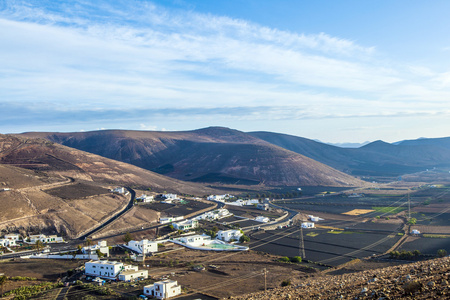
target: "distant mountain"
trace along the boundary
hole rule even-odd
[[[344,148],[359,148],[370,143],[369,141],[365,141],[367,142],[357,143],[326,143],[328,144],[339,147]]]
[[[423,146],[427,145],[430,146],[434,146],[443,148],[450,149],[450,137],[444,137],[442,138],[421,138],[414,140],[406,140],[394,143],[397,145],[408,146]]]
[[[108,130],[101,131],[70,133],[27,133],[22,136],[41,137],[54,142],[116,160],[122,161],[178,179],[188,181],[228,183],[233,184],[261,184],[279,186],[303,186],[307,185],[344,186],[362,185],[361,181],[305,156],[270,143],[246,133],[222,127],[211,127],[192,131],[178,132],[163,132]]]
[[[450,166],[450,153],[448,143],[450,138],[434,139],[421,139],[413,141],[405,141],[401,142],[397,145],[391,144],[381,141],[375,141],[359,148],[343,148],[330,145],[299,137],[283,134],[267,132],[253,132],[248,134],[273,144],[306,156],[345,172],[353,175],[376,176],[395,176],[407,173],[411,173],[434,167],[445,167]]]

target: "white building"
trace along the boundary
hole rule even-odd
[[[114,189],[111,191],[117,193],[121,194],[124,194],[125,192],[126,191],[124,187],[118,187]]]
[[[217,237],[215,237],[224,241],[229,242],[232,240],[234,240],[239,241],[240,237],[244,234],[239,230],[220,230],[219,232],[218,230]]]
[[[192,229],[197,228],[199,227],[199,223],[198,220],[183,220],[185,221],[176,222],[172,223],[173,227],[178,230],[183,230],[183,231]]]
[[[131,269],[133,270],[125,270],[121,272],[120,273],[118,277],[119,280],[122,281],[126,281],[126,282],[135,280],[146,279],[148,278],[148,270],[137,270]]]
[[[267,217],[261,216],[257,216],[254,220],[258,222],[261,222],[266,223],[270,221],[271,220]]]
[[[3,237],[6,239],[12,240],[16,241],[16,242],[20,240],[20,236],[19,234],[11,233],[12,234],[7,234]]]
[[[158,250],[158,242],[156,241],[151,241],[147,239],[146,239],[139,241],[135,241],[133,240],[128,242],[127,248],[137,252],[137,253],[142,254],[144,253],[147,254],[159,251]]]
[[[4,238],[5,239],[0,239],[0,246],[4,247],[8,247],[17,246],[16,241],[14,240],[12,240]]]
[[[411,232],[412,235],[420,235],[420,231],[416,229],[413,229]]]
[[[99,241],[97,245],[88,246],[84,247],[81,249],[83,254],[96,255],[98,250],[102,253],[106,255],[106,257],[109,257],[109,248],[107,245],[107,241]]]
[[[315,228],[315,224],[312,222],[303,222],[301,225],[302,228],[306,228],[307,229],[311,228]]]
[[[38,240],[41,241],[43,243],[59,243],[64,242],[63,238],[56,235],[49,235],[49,236],[42,234],[38,234],[40,235],[30,235],[29,238],[29,242],[33,244],[37,242]]]
[[[114,261],[91,261],[85,263],[85,274],[88,276],[99,277],[109,279],[115,279],[119,274],[119,273],[125,269],[124,264],[120,262]]]
[[[269,204],[267,203],[258,203],[257,205],[257,209],[261,210],[265,210],[265,211],[269,210]]]
[[[154,196],[149,196],[145,194],[142,195],[136,198],[137,201],[147,203],[153,202],[154,198]]]
[[[211,242],[211,237],[207,235],[192,235],[190,236],[186,236],[179,238],[180,241],[185,244],[193,246],[200,246],[206,244],[204,243],[209,244],[210,240]]]
[[[108,261],[91,261],[85,263],[85,275],[88,276],[98,277],[106,279],[111,279],[113,280],[117,278],[120,280],[128,281],[133,280],[140,278],[144,279],[148,278],[148,270],[142,270],[140,272],[137,266],[129,265],[124,265],[123,263],[115,261]]]
[[[256,205],[260,202],[259,201],[258,199],[254,199],[248,200],[239,199],[233,202],[229,202],[225,203],[228,205],[239,206],[245,206]]]
[[[170,194],[163,194],[162,196],[163,198],[173,200],[178,199],[178,195],[177,194],[173,194],[169,193]]]
[[[178,216],[176,217],[167,217],[161,218],[159,219],[159,223],[163,224],[176,222],[177,221],[182,220],[185,218],[182,216]]]
[[[234,215],[227,210],[228,209],[219,208],[219,209],[211,211],[206,212],[196,217],[195,219],[200,220],[215,220],[227,217]]]
[[[163,281],[155,282],[154,284],[146,286],[144,286],[143,293],[144,295],[154,297],[158,299],[167,299],[178,295],[181,294],[181,287],[182,286],[178,285],[177,281],[171,280],[165,280]]]
[[[228,195],[226,194],[222,195],[211,195],[207,197],[207,200],[212,201],[219,201],[223,202]]]

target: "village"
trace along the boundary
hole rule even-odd
[[[162,214],[155,228],[165,234],[157,237],[134,240],[128,232],[123,235],[123,243],[108,245],[107,240],[102,239],[93,241],[89,236],[80,244],[73,240],[66,241],[59,235],[47,235],[42,233],[26,236],[15,233],[6,234],[0,240],[1,258],[5,259],[11,257],[22,260],[63,260],[84,262],[77,264],[78,276],[68,276],[59,280],[66,286],[73,285],[80,281],[102,286],[115,282],[148,282],[149,278],[155,278],[149,263],[149,259],[185,248],[196,251],[215,252],[242,252],[249,251],[249,237],[244,233],[263,228],[283,228],[291,225],[295,214],[276,208],[270,208],[269,199],[262,201],[255,199],[239,199],[231,195],[210,195],[203,201],[212,204],[187,218],[183,215]],[[166,272],[151,284],[142,286],[139,296],[142,300],[148,298],[166,299],[181,295],[182,291],[181,285],[175,280],[169,279],[170,274],[175,274],[173,269]],[[197,198],[188,200],[175,194],[148,195],[144,193],[134,199],[134,205],[163,205],[176,207],[176,204],[200,200]],[[123,187],[111,188],[111,192],[129,196],[129,191]],[[187,268],[198,272],[206,269],[202,263]],[[312,222],[305,222],[304,227],[312,228]],[[204,294],[205,299],[216,299]],[[162,271],[158,270],[157,277]]]
[[[408,237],[425,238],[421,231],[423,227],[415,226],[404,227],[401,215],[395,209],[383,214],[373,209],[365,209],[364,201],[374,201],[370,195],[358,194],[361,203],[348,202],[348,207],[338,212],[333,204],[338,201],[342,206],[356,196],[354,192],[314,192],[311,196],[294,200],[238,197],[227,194],[206,196],[202,198],[170,193],[158,194],[142,190],[136,191],[123,187],[111,188],[110,193],[122,194],[130,198],[134,208],[155,211],[158,217],[155,222],[121,229],[120,218],[113,216],[78,239],[68,239],[56,234],[36,233],[25,235],[11,231],[0,238],[1,256],[0,272],[11,278],[21,277],[34,278],[39,282],[51,278],[60,285],[54,299],[83,299],[72,295],[91,295],[100,299],[216,299],[239,295],[244,292],[265,290],[300,281],[320,272],[333,270],[355,259],[378,259],[385,264],[388,251],[395,249]],[[14,286],[20,287],[21,283],[10,280],[6,295],[14,295]],[[315,206],[314,210],[308,209],[313,200]],[[40,271],[30,271],[32,265]]]

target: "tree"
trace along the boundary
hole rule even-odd
[[[438,257],[443,257],[447,256],[447,251],[444,249],[441,249],[437,250],[437,253]]]
[[[250,240],[250,238],[248,236],[244,235],[242,235],[239,239],[240,242],[242,243],[249,242]]]
[[[38,240],[35,242],[35,246],[38,252],[39,252],[42,247],[43,249],[43,242],[39,240]]]
[[[407,225],[415,225],[417,221],[417,219],[416,218],[412,218],[410,219],[409,219],[407,223],[409,224]]]
[[[84,242],[85,246],[91,246],[92,244],[92,240],[89,238],[87,238]]]
[[[132,235],[128,232],[126,232],[125,236],[124,234],[122,241],[123,239],[124,243],[128,244],[129,241],[133,240],[133,239]]]
[[[2,276],[0,276],[0,282],[1,292],[0,297],[3,297],[3,289],[4,285],[8,279],[8,277],[4,275]]]

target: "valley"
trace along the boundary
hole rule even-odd
[[[446,164],[423,156],[426,163],[417,160],[412,148],[407,151],[416,163],[407,162],[401,151],[394,154],[402,167],[390,169],[392,146],[375,162],[368,163],[368,152],[354,156],[343,150],[338,154],[348,157],[340,164],[332,164],[336,169],[314,161],[312,153],[299,154],[291,141],[290,147],[264,135],[266,141],[259,140],[260,133],[249,134],[221,128],[210,128],[191,132],[161,133],[111,131],[77,134],[28,133],[21,135],[1,135],[0,163],[0,206],[2,210],[0,225],[1,234],[16,233],[25,238],[34,234],[54,234],[63,237],[66,243],[46,244],[48,254],[78,253],[81,248],[104,240],[111,247],[109,259],[132,263],[149,272],[149,278],[132,284],[110,283],[111,294],[102,299],[126,299],[141,295],[144,285],[169,278],[183,286],[185,296],[194,293],[201,299],[220,299],[277,288],[286,284],[300,286],[305,279],[332,276],[432,260],[443,250],[450,251],[450,175]],[[37,279],[6,285],[5,291],[11,291],[19,286],[59,280],[68,281],[71,276],[63,274],[65,269],[84,268],[84,260],[58,264],[58,269],[44,268],[36,273],[34,266],[50,262],[41,255],[27,257],[42,251],[37,246],[24,241],[18,251],[11,247],[3,247],[0,263],[0,272],[11,276],[29,276]],[[221,230],[237,230],[250,239],[239,243],[250,250],[220,252],[190,249],[173,242],[174,238],[198,234],[214,236]],[[139,260],[137,253],[126,248],[126,235],[137,241],[150,240],[158,243],[158,251]],[[66,146],[94,145],[104,133],[101,148],[112,153],[121,153],[120,161]],[[79,299],[87,295],[99,296],[74,284],[65,293],[67,299]],[[339,160],[334,146],[320,146],[327,159]],[[198,226],[185,230],[175,229],[177,222],[198,220]],[[202,214],[215,214],[222,209],[230,214],[217,219],[203,219]],[[145,147],[125,155],[125,150],[137,147],[134,143],[138,139]],[[155,162],[146,166],[163,174],[159,174],[143,168],[144,160]],[[367,161],[356,166],[350,160],[359,161],[363,155]],[[76,278],[89,284],[81,271]],[[359,175],[357,168],[368,168]],[[18,266],[16,271],[10,272],[16,262]],[[410,141],[404,147],[415,147]],[[401,174],[400,170],[414,172]]]

